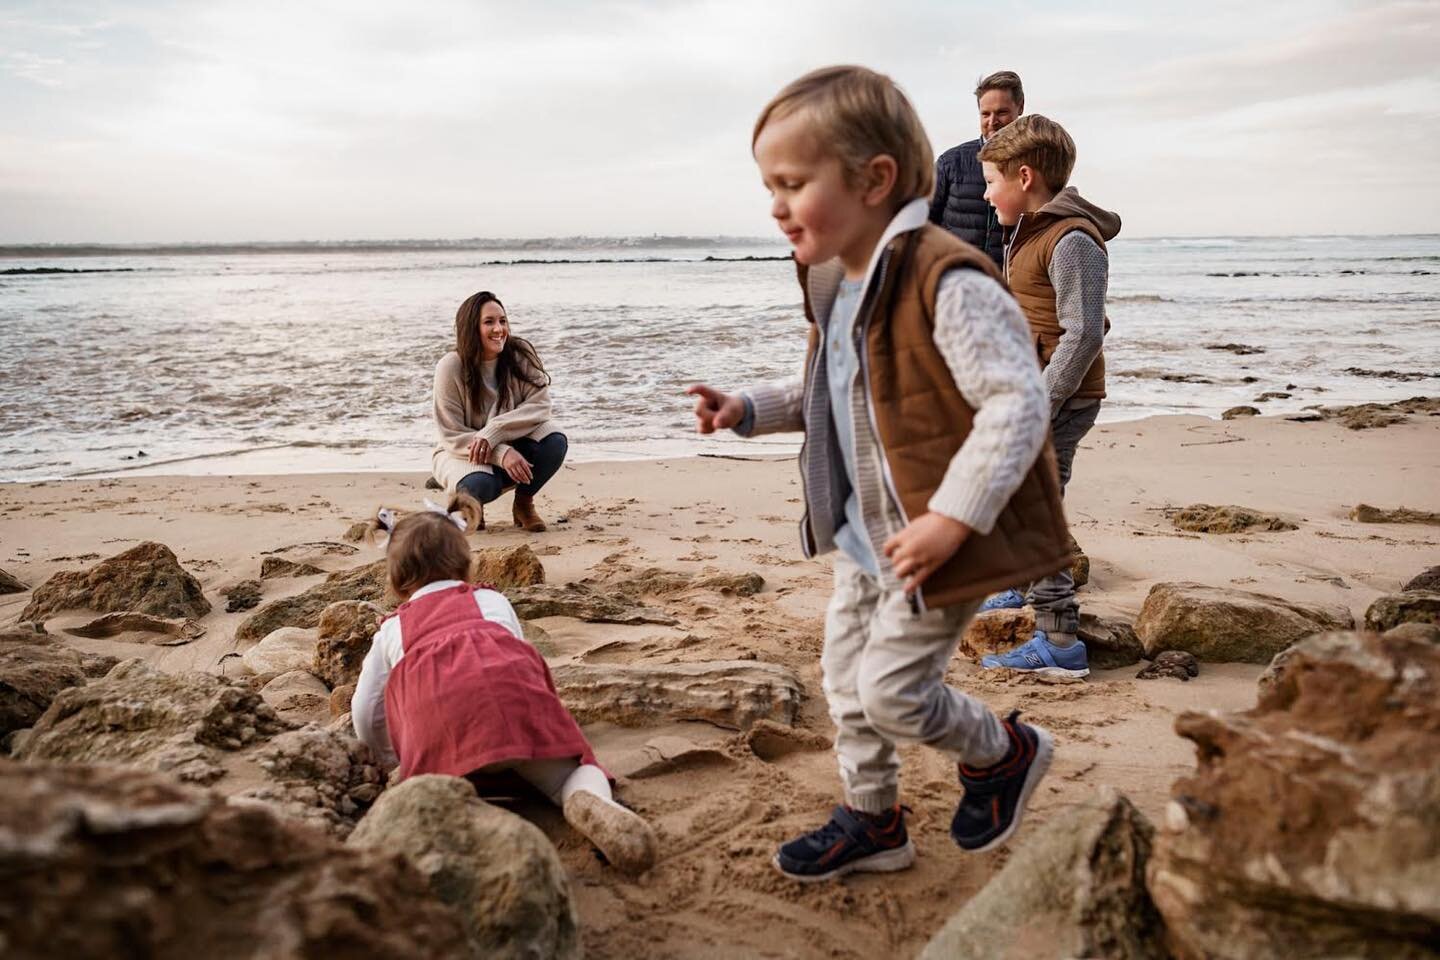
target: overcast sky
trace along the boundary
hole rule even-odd
[[[0,242],[145,242],[687,234],[776,235],[749,151],[749,130],[760,107],[784,82],[817,65],[854,61],[889,73],[912,95],[938,152],[977,133],[972,88],[977,76],[1001,68],[1022,73],[1029,111],[1043,113],[1068,127],[1081,152],[1073,182],[1090,198],[1123,214],[1126,236],[1435,232],[1440,201],[1440,3],[1320,0],[1071,3],[1043,0],[1013,7],[946,0],[723,0],[719,2],[306,2],[255,0],[87,3],[0,1]]]

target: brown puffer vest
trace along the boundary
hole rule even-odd
[[[884,284],[867,302],[874,313],[868,326],[865,344],[875,422],[893,486],[889,494],[897,499],[908,521],[924,514],[950,463],[972,429],[975,412],[964,400],[933,337],[936,296],[944,272],[959,267],[979,270],[1004,284],[988,256],[931,223],[891,241],[896,267],[887,271]],[[1041,453],[988,535],[972,534],[954,556],[924,582],[921,600],[931,609],[953,605],[1036,580],[1069,565],[1072,561],[1053,448],[1047,438]],[[805,308],[812,325],[811,352],[816,349],[815,327],[807,289]]]

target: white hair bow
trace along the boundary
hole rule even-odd
[[[424,499],[425,510],[447,517],[457,528],[463,532],[467,529],[467,523],[462,512],[458,511],[450,512],[440,505],[428,499]],[[388,547],[389,539],[394,530],[399,518],[393,509],[386,507],[378,510],[376,517],[378,525],[385,535],[385,546]]]
[[[424,499],[424,504],[427,510],[448,517],[455,526],[463,532],[467,529],[467,524],[463,514],[459,511],[449,512],[442,506],[428,499]]]

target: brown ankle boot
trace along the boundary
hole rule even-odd
[[[540,518],[534,507],[533,496],[521,493],[517,490],[514,497],[514,503],[512,513],[515,525],[529,532],[544,532],[547,528],[545,522]]]

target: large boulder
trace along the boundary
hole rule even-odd
[[[935,934],[920,956],[922,960],[1058,960],[1081,957],[1114,960],[1165,960],[1162,923],[1145,889],[1145,871],[1155,831],[1125,797],[1112,790],[1068,809],[1038,828],[1027,828],[1002,870]]]
[[[384,777],[370,749],[347,732],[311,725],[280,734],[253,750],[247,758],[264,771],[266,782],[231,795],[234,802],[257,802],[267,804],[284,816],[308,821],[338,837],[345,837],[383,789]]]
[[[33,726],[61,690],[85,684],[86,676],[80,656],[73,651],[54,643],[0,641],[0,738],[15,730]]]
[[[73,763],[120,763],[171,773],[186,781],[208,784],[225,775],[222,753],[241,749],[289,728],[250,686],[205,673],[166,674],[138,660],[123,661],[101,679],[59,691],[16,754],[19,759]]]
[[[791,725],[795,720],[803,694],[801,682],[789,668],[752,661],[717,661],[663,665],[562,664],[552,674],[560,697],[578,722],[607,721],[625,725],[641,725],[678,719],[707,721],[723,728],[745,730],[761,719]]]
[[[1033,608],[1027,607],[989,611],[977,614],[967,626],[957,649],[959,653],[976,662],[986,655],[1004,653],[1029,640],[1035,631],[1035,617]],[[1134,629],[1127,622],[1082,612],[1077,636],[1085,643],[1089,665],[1093,669],[1113,669],[1133,665],[1142,659],[1144,651]]]
[[[424,873],[433,895],[456,910],[462,918],[472,957],[521,960],[580,958],[581,948],[577,917],[564,868],[546,836],[531,823],[480,800],[467,780],[437,775],[421,775],[388,789],[346,841],[351,849],[402,853]]]
[[[326,607],[320,617],[311,670],[332,688],[357,682],[366,656],[384,611],[375,604],[365,601],[339,601]]]
[[[1333,633],[1309,638],[1287,652],[1284,668],[1262,692],[1253,711],[1182,713],[1175,730],[1197,745],[1197,770],[1175,783],[1150,869],[1149,889],[1166,922],[1170,946],[1177,958],[1374,958],[1440,957],[1440,767],[1434,760],[1440,737],[1440,649],[1433,641],[1397,634]]]
[[[3,953],[18,958],[206,957],[216,960],[245,957],[450,957],[465,954],[460,918],[432,895],[424,878],[405,858],[380,851],[347,848],[304,825],[289,823],[258,807],[228,805],[215,795],[154,774],[108,767],[36,765],[0,761],[0,863],[4,863],[5,895],[0,900]]]
[[[280,627],[314,628],[318,625],[321,614],[329,604],[343,600],[362,600],[393,607],[393,597],[388,597],[386,562],[382,559],[362,566],[331,574],[322,582],[295,596],[272,601],[264,605],[240,624],[235,635],[237,641],[256,641]]]
[[[181,567],[174,553],[165,544],[145,542],[95,565],[85,572],[65,571],[54,574],[32,593],[30,602],[21,614],[21,620],[42,620],[58,611],[68,609],[90,609],[98,612],[129,611],[176,618],[201,618],[212,610],[198,581]]]
[[[1308,636],[1321,631],[1354,628],[1354,618],[1347,608],[1336,605],[1302,604],[1270,595],[1184,582],[1155,583],[1147,596],[1134,629],[1143,643],[1147,658],[1166,650],[1182,650],[1194,654],[1200,661],[1266,663],[1278,652]]]
[[[1383,632],[1404,623],[1440,624],[1440,589],[1434,590],[1415,590],[1378,597],[1368,608],[1365,615],[1365,625],[1368,630]]]
[[[242,663],[248,671],[264,680],[270,679],[295,670],[310,670],[314,662],[317,643],[316,630],[291,627],[282,627],[269,634],[262,640],[243,654]]]
[[[545,570],[539,558],[527,543],[507,548],[489,548],[473,551],[469,578],[472,583],[488,583],[502,591],[545,582]]]

